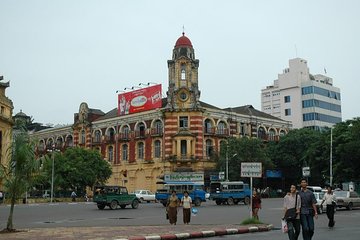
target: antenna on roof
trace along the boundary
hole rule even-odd
[[[295,45],[295,51],[296,57],[298,57],[298,53],[296,43]]]
[[[185,28],[183,24],[183,32],[182,33],[184,37],[185,34]]]

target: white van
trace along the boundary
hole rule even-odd
[[[322,188],[319,186],[307,186],[307,190],[308,189],[313,192],[317,192],[321,193],[322,192]]]

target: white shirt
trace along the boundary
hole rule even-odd
[[[186,197],[185,196],[182,198],[182,202],[183,208],[188,209],[190,208],[190,204],[192,200],[190,196]]]
[[[323,199],[326,205],[332,205],[332,202],[336,202],[336,198],[334,194],[333,193],[331,194],[325,193]]]

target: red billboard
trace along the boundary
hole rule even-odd
[[[118,94],[118,115],[123,115],[140,112],[149,110],[157,108],[161,108],[162,102],[161,84],[156,85],[144,88],[129,92]]]

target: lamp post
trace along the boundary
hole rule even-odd
[[[332,132],[333,128],[331,126],[330,133],[330,186],[332,187],[333,178],[332,163],[332,145],[333,139]]]
[[[226,157],[226,181],[229,181],[228,172],[229,172],[228,169],[229,162],[228,153],[228,146],[227,144]],[[231,159],[236,156],[237,156],[237,153],[235,153],[231,158]]]
[[[51,203],[53,202],[54,190],[53,192],[54,188],[54,163],[55,155],[55,151],[57,151],[59,150],[56,150],[55,145],[54,143],[53,145],[52,145],[50,150],[47,151],[50,152],[51,152],[52,165],[51,182],[51,192],[50,201]]]
[[[51,186],[51,196],[50,201],[52,204],[53,200],[53,196],[54,180],[54,147],[53,145],[52,156],[52,171]]]

